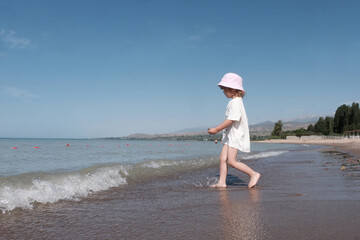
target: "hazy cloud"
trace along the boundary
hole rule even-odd
[[[20,99],[26,101],[33,99],[36,99],[40,97],[38,96],[33,94],[25,90],[17,88],[11,87],[4,87],[2,92],[14,98]]]
[[[15,31],[10,31],[0,30],[0,40],[11,48],[18,49],[23,49],[30,46],[31,42],[29,39],[17,37]]]
[[[201,36],[199,35],[193,35],[188,38],[190,41],[196,41],[201,40]]]
[[[216,33],[215,29],[211,28],[206,28],[199,31],[197,31],[199,32],[188,37],[188,40],[194,44],[194,43],[198,43],[205,40],[207,38],[211,35],[215,33]]]

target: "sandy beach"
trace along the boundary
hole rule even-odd
[[[347,152],[357,157],[358,158],[360,158],[360,138],[354,139],[347,138],[341,139],[324,139],[310,140],[298,138],[296,139],[289,140],[283,139],[274,139],[270,140],[260,141],[259,142],[267,143],[294,144],[310,144],[315,145],[330,146],[336,151]]]

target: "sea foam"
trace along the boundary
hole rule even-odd
[[[9,212],[17,208],[28,209],[32,209],[35,203],[53,203],[62,200],[74,200],[76,201],[88,196],[93,193],[128,184],[146,181],[150,178],[156,177],[167,176],[191,170],[195,170],[212,166],[217,166],[218,162],[218,156],[207,156],[205,157],[183,160],[159,159],[132,164],[118,164],[90,167],[76,172],[54,173],[39,172],[16,175],[0,178],[0,209],[2,213]],[[250,155],[238,156],[243,159],[251,159],[271,157],[286,153],[287,151],[267,151],[269,152],[251,153]]]
[[[126,184],[126,179],[127,171],[123,166],[111,167],[103,167],[91,172],[84,170],[80,172],[70,173],[64,174],[46,175],[39,178],[34,177],[34,178],[30,184],[26,182],[26,179],[17,179],[15,184],[1,184],[3,185],[0,189],[0,210],[4,213],[12,210],[16,208],[32,209],[34,203],[53,203],[62,200],[77,200],[82,197],[85,197],[92,193],[118,186]]]
[[[53,203],[62,200],[78,200],[93,193],[124,185],[135,182],[143,181],[158,176],[167,176],[178,173],[210,166],[217,163],[217,158],[211,157],[207,158],[202,158],[186,160],[174,160],[162,159],[154,160],[133,164],[114,164],[111,166],[96,166],[87,168],[77,172],[57,173],[31,173],[5,177],[0,179],[0,210],[4,213],[11,211],[16,208],[31,209],[34,207],[34,203]]]
[[[247,160],[251,159],[264,158],[276,156],[289,152],[290,151],[269,151],[265,152],[262,152],[250,155],[240,157],[243,159]]]

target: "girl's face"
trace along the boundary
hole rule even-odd
[[[232,98],[236,96],[236,92],[232,89],[228,88],[223,88],[223,91],[227,98]]]

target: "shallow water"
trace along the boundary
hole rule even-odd
[[[33,209],[17,208],[0,216],[0,230],[3,239],[175,239],[344,239],[357,239],[359,232],[354,223],[360,221],[359,211],[360,207],[360,181],[341,169],[341,161],[346,161],[350,156],[341,157],[335,153],[325,153],[301,148],[266,157],[252,158],[242,161],[263,174],[258,185],[255,189],[247,189],[248,177],[230,167],[227,179],[228,189],[211,189],[208,185],[217,181],[219,169],[217,165],[148,178],[147,180],[137,181],[95,192],[85,197],[80,197],[78,201],[62,200],[46,204],[34,204]]]
[[[119,140],[97,139],[92,140],[56,139],[0,139],[0,163],[2,167],[0,170],[0,176],[5,176],[31,172],[63,172],[79,170],[90,167],[99,165],[116,164],[131,164],[153,160],[185,160],[202,158],[210,156],[218,155],[221,150],[222,144],[214,144],[213,142],[191,141],[143,141]],[[270,144],[252,143],[252,154],[244,154],[245,156],[273,151],[286,151],[310,148],[306,146],[286,144],[282,145]]]
[[[151,179],[171,176],[189,171],[206,168],[218,165],[218,158],[222,145],[211,142],[189,141],[133,141],[100,139],[90,140],[58,139],[0,139],[0,162],[1,166],[0,173],[0,210],[4,213],[18,208],[31,209],[35,203],[54,203],[60,200],[78,200],[82,198],[101,191],[130,184],[140,184]],[[300,145],[285,145],[252,143],[252,153],[240,153],[238,158],[247,160],[265,158],[276,156],[292,151],[301,151],[319,147]]]

